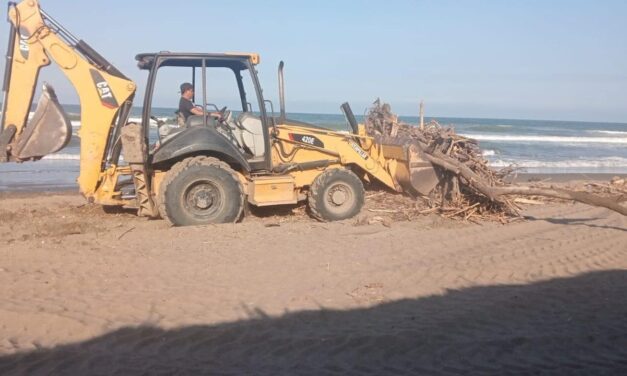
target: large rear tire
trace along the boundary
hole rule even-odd
[[[176,164],[168,171],[159,191],[159,209],[162,216],[176,226],[203,225],[217,223],[233,223],[240,219],[244,205],[244,191],[236,172],[225,163],[215,158],[207,157],[196,157],[187,159]]]
[[[319,175],[314,181],[310,188],[308,200],[311,215],[315,218],[321,221],[337,221],[352,218],[360,212],[364,204],[365,191],[362,181],[352,172],[345,169],[330,169]]]

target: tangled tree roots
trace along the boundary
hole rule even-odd
[[[519,216],[519,208],[515,203],[523,201],[520,196],[547,197],[576,201],[591,205],[605,207],[627,216],[627,208],[620,203],[626,200],[625,192],[611,187],[598,185],[595,192],[575,191],[539,185],[529,186],[512,185],[505,182],[505,178],[517,169],[513,166],[497,171],[490,168],[476,140],[457,135],[454,129],[442,126],[433,120],[422,128],[403,123],[391,110],[391,106],[377,100],[366,116],[365,123],[367,133],[379,143],[401,145],[414,145],[422,150],[425,156],[435,167],[442,179],[438,186],[426,200],[431,208],[421,212],[438,212],[449,217],[460,217],[466,219],[495,219],[503,222]],[[604,197],[594,193],[605,193]]]

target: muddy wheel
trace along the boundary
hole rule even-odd
[[[244,205],[244,194],[242,185],[236,173],[225,163],[215,158],[203,157],[198,157],[185,160],[174,165],[166,175],[159,193],[159,209],[163,218],[168,219],[174,226],[202,225],[216,223],[231,223],[237,221],[241,216]]]
[[[361,181],[353,172],[343,169],[332,169],[324,172],[317,177],[310,188],[308,200],[311,215],[315,218],[321,221],[336,221],[351,218],[359,213],[364,204],[364,198],[365,194],[363,185]]]

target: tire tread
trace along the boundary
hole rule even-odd
[[[325,218],[324,209],[325,208],[319,207],[319,199],[321,194],[323,194],[325,188],[337,175],[341,174],[354,181],[359,189],[356,193],[358,197],[357,198],[361,206],[363,206],[363,199],[365,195],[365,190],[362,182],[353,172],[344,168],[333,168],[325,171],[316,178],[310,187],[308,194],[308,202],[311,216],[321,222],[328,222],[330,219]]]
[[[240,187],[241,196],[240,197],[239,212],[237,216],[238,220],[241,217],[244,205],[245,193],[242,184],[235,171],[226,163],[214,157],[202,156],[197,156],[195,157],[187,158],[175,164],[166,174],[166,176],[160,186],[158,198],[158,207],[160,215],[171,223],[175,223],[168,214],[166,203],[166,193],[169,186],[178,176],[190,167],[201,165],[202,166],[212,166],[217,167],[229,173],[234,180]]]

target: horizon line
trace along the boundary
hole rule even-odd
[[[627,121],[609,121],[605,120],[599,121],[572,120],[562,119],[552,119],[530,118],[496,117],[484,116],[478,117],[448,116],[446,115],[427,115],[424,119],[435,119],[439,118],[456,119],[490,120],[504,120],[527,121],[563,122],[578,123],[597,123],[614,124],[627,125]],[[342,116],[342,113],[334,114],[336,113],[314,112],[293,112],[287,111],[288,114],[319,115],[325,115]],[[394,113],[400,117],[406,117],[419,118],[419,115],[410,115],[398,113]],[[78,104],[64,103],[60,105],[64,106],[81,106]],[[175,107],[152,107],[156,109],[175,109]],[[134,106],[131,108],[142,108],[142,106]],[[365,116],[362,114],[356,114],[356,116]],[[0,101],[0,106],[4,104]]]

